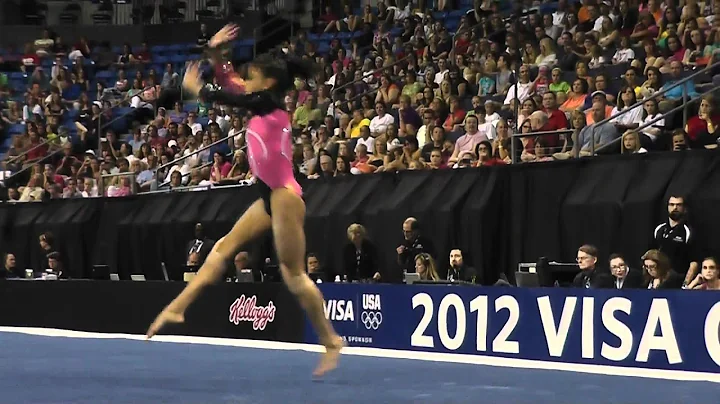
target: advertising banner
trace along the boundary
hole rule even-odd
[[[324,284],[320,286],[325,296],[325,313],[350,346],[358,346],[448,353],[473,354],[533,360],[718,373],[720,368],[720,294],[712,292],[688,291],[659,292],[643,290],[628,291],[538,288],[491,288],[460,286],[422,286],[339,284]],[[306,342],[314,343],[317,339],[306,324]]]
[[[0,310],[0,326],[13,326],[54,328],[93,332],[144,334],[155,316],[181,292],[186,284],[179,282],[149,281],[145,282],[117,281],[38,281],[10,280],[0,282],[0,307],[13,309]],[[165,334],[293,342],[303,342],[304,314],[290,292],[281,284],[222,283],[209,288],[187,309],[185,324],[169,326],[161,332]]]

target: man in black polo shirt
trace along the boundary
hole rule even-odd
[[[403,231],[404,239],[401,245],[396,249],[397,253],[397,262],[401,270],[410,273],[415,272],[415,257],[420,253],[428,253],[436,260],[435,250],[431,241],[420,234],[420,228],[418,220],[413,217],[409,217],[403,223]],[[402,282],[402,272],[398,273],[389,274],[391,279],[386,279],[389,283]]]
[[[668,201],[668,220],[656,227],[653,233],[653,240],[651,248],[660,250],[668,256],[671,261],[672,269],[685,276],[685,280],[684,284],[688,284],[697,276],[698,268],[698,245],[695,234],[692,229],[687,223],[687,213],[684,198],[679,196],[671,196]]]

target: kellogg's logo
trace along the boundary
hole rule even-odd
[[[271,300],[267,306],[257,306],[257,297],[254,295],[248,298],[244,294],[237,298],[230,307],[229,312],[229,321],[235,325],[239,325],[240,322],[252,322],[254,330],[258,330],[262,331],[266,328],[267,324],[274,321],[276,311],[276,307]]]

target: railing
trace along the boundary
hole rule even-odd
[[[15,156],[7,161],[7,164],[11,164],[25,156],[31,152],[45,145],[49,145],[53,142],[45,138],[42,142],[36,145],[20,154],[16,156]]]
[[[162,169],[174,166],[177,163],[181,162],[194,155],[196,155],[203,151],[207,150],[217,145],[227,141],[232,138],[241,134],[241,132],[237,132],[220,139],[206,146],[202,147],[198,149],[192,153],[184,156],[179,157],[165,164],[161,165],[156,168],[155,175],[155,179],[158,184],[159,182],[158,174]],[[161,184],[166,186],[167,182]]]
[[[570,133],[571,134],[575,131],[572,129],[562,129],[564,130],[546,131],[526,133],[513,133],[511,136],[511,154],[512,163],[514,164],[518,163],[516,158],[518,154],[517,152],[515,139],[518,138],[518,139],[526,137],[534,137],[550,135],[566,134]]]
[[[101,136],[102,131],[117,121],[126,117],[135,112],[135,108],[125,113],[112,119],[108,122],[104,123],[100,119],[98,122],[98,140]],[[15,178],[24,173],[28,170],[32,168],[33,165],[29,165],[14,173],[4,180],[6,182]],[[63,149],[56,149],[56,150],[44,157],[38,160],[38,162],[46,161],[48,158],[53,157],[59,154]],[[139,93],[138,97],[142,97],[143,92],[148,88],[146,88],[140,93]],[[98,150],[101,150],[101,142],[98,141],[98,145]],[[117,106],[126,100],[122,100],[114,105]],[[40,146],[41,145],[36,145],[32,150]]]
[[[694,72],[690,75],[674,83],[670,86],[662,90],[655,93],[651,96],[637,102],[631,106],[626,108],[615,115],[604,119],[602,121],[598,122],[593,125],[591,135],[593,139],[591,143],[591,154],[596,155],[594,138],[595,130],[599,125],[607,123],[615,119],[628,113],[637,107],[641,107],[645,102],[651,99],[656,99],[665,94],[670,90],[681,85],[683,86],[683,102],[679,107],[684,108],[688,97],[687,90],[687,85],[684,84],[711,69],[720,66],[720,61],[713,64]],[[687,110],[684,110],[683,119],[683,127],[687,121]],[[617,142],[621,137],[614,140],[607,145],[603,145],[603,149],[608,146]],[[670,111],[674,111],[678,109],[677,106]],[[667,112],[662,115],[666,115],[669,113]]]
[[[113,174],[104,174],[100,176],[100,180],[98,184],[98,190],[99,196],[103,197],[108,196],[107,191],[105,185],[105,178],[131,177],[131,194],[137,194],[138,189],[138,185],[136,179],[136,173],[131,171],[129,172],[121,172]]]
[[[263,40],[270,39],[276,34],[285,29],[290,25],[290,37],[294,36],[294,14],[291,12],[291,21],[285,24],[281,24],[278,26],[273,28],[270,32],[266,34],[262,32],[264,28],[282,21],[286,21],[279,13],[253,29],[253,58],[257,57],[258,51],[258,43]]]
[[[703,93],[698,97],[691,100],[687,103],[683,102],[683,103],[662,114],[648,122],[644,123],[637,128],[628,131],[638,133],[647,128],[651,126],[657,122],[666,118],[666,116],[676,112],[683,107],[685,110],[685,116],[687,113],[687,105],[700,101],[703,97],[716,91],[720,91],[720,87],[709,90]],[[597,153],[609,149],[617,143],[621,141],[623,137],[624,133],[621,136],[608,143],[603,145],[598,149],[594,152]],[[593,139],[593,145],[594,143],[594,137]]]

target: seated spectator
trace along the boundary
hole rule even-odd
[[[452,155],[449,159],[448,163],[453,164],[459,162],[459,154],[462,152],[471,152],[476,148],[474,147],[482,141],[488,140],[486,135],[478,131],[478,118],[472,115],[465,118],[465,134],[459,137],[455,143],[454,151]]]
[[[613,124],[609,122],[599,124],[592,124],[583,128],[578,135],[577,141],[579,145],[580,155],[583,156],[591,155],[593,151],[597,151],[602,147],[609,144],[614,140],[619,137],[619,133]],[[600,102],[593,103],[592,112],[594,121],[599,122],[605,119],[605,105]]]
[[[669,258],[662,252],[658,250],[648,250],[642,257],[646,280],[645,283],[647,289],[681,289],[684,281],[683,277],[672,268]]]
[[[717,259],[713,257],[707,257],[702,262],[701,270],[697,277],[688,285],[687,289],[696,290],[720,290],[720,272]]]
[[[394,124],[395,121],[392,115],[386,113],[385,105],[381,102],[376,102],[375,106],[375,110],[377,115],[371,120],[369,126],[372,136],[375,137],[385,134],[389,125]]]
[[[589,86],[586,80],[578,78],[573,83],[572,87],[572,91],[568,92],[566,100],[559,108],[562,112],[570,112],[579,109],[583,109],[589,94],[588,95]]]
[[[633,131],[627,131],[623,136],[621,154],[638,154],[647,153],[647,151],[641,144],[640,138],[637,132]]]
[[[641,130],[640,139],[642,146],[648,149],[654,149],[657,140],[662,134],[665,128],[665,121],[658,109],[658,105],[656,99],[649,99],[644,102],[644,112],[642,116],[642,121],[640,126],[645,128]],[[656,121],[648,126],[646,125],[654,121]]]
[[[685,129],[692,148],[701,147],[705,147],[718,144],[718,138],[720,134],[717,129],[720,124],[720,113],[716,112],[714,103],[712,97],[706,95],[700,102],[697,115],[691,117],[686,124]]]
[[[415,258],[415,272],[419,275],[421,280],[428,281],[439,281],[440,277],[437,270],[435,262],[431,255],[427,253],[420,253]]]
[[[492,145],[490,141],[485,140],[478,143],[475,147],[474,153],[477,156],[476,167],[489,166],[502,165],[507,164],[499,158],[493,156],[493,149]]]
[[[597,268],[598,256],[598,251],[596,247],[591,245],[583,245],[578,249],[576,261],[581,271],[574,279],[572,285],[577,288],[595,289],[596,288],[613,288],[613,279],[608,272]]]
[[[669,78],[664,84],[660,90],[667,90],[659,106],[661,112],[667,112],[683,102],[684,91],[687,99],[697,98],[699,95],[696,90],[693,80],[689,80],[680,85],[675,84],[682,80],[683,64],[679,61],[672,61],[670,64],[670,73]],[[671,86],[676,85],[675,87]]]

